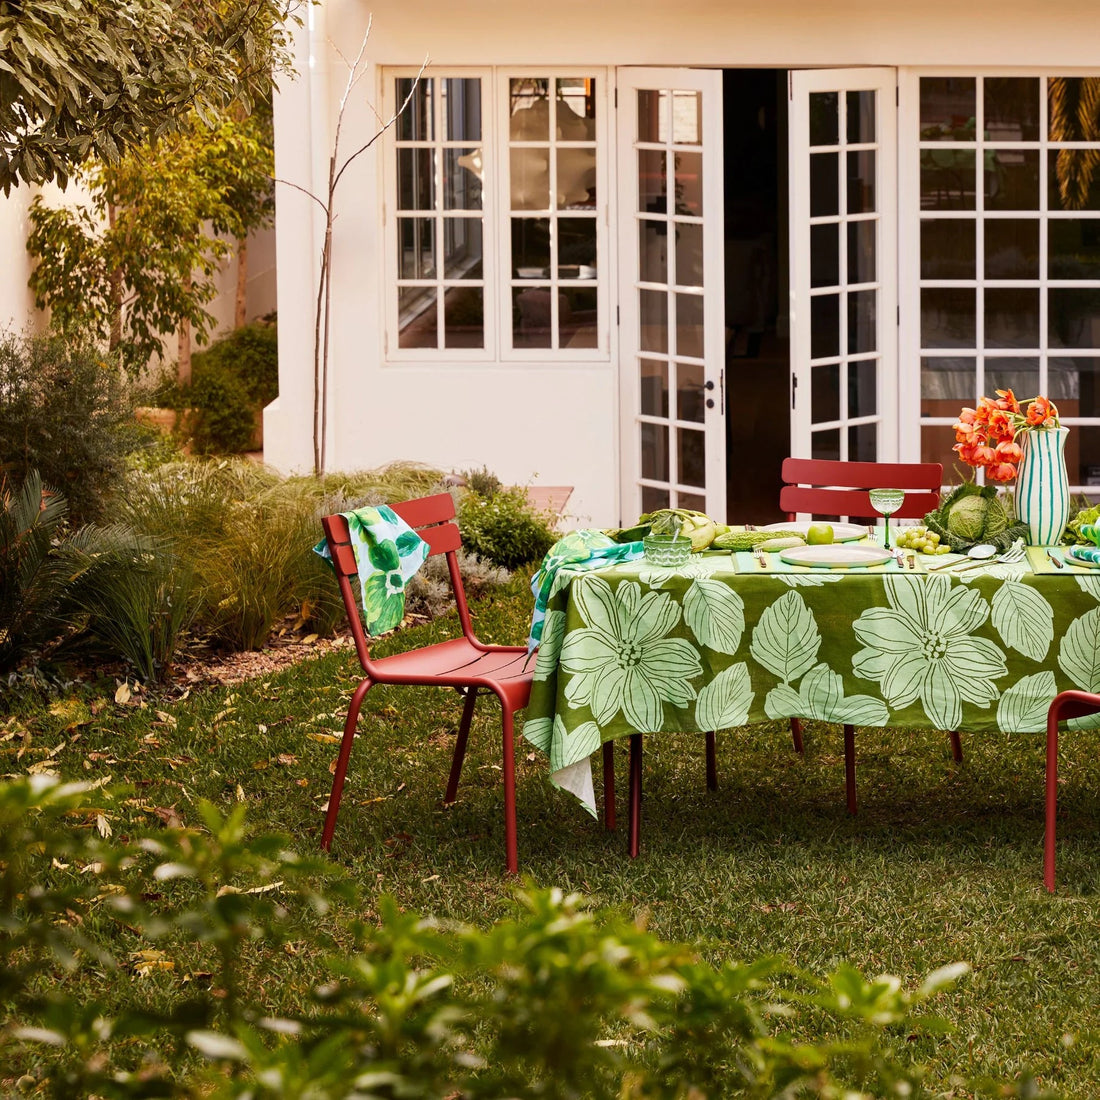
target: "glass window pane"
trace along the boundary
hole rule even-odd
[[[525,77],[510,79],[510,111],[509,135],[512,141],[549,141],[549,88],[547,79]]]
[[[668,222],[641,220],[639,224],[639,277],[641,281],[662,284],[669,283],[667,244]]]
[[[638,140],[644,142],[666,142],[668,133],[667,107],[668,103],[667,92],[642,88],[638,93]]]
[[[876,138],[875,121],[876,92],[872,90],[850,91],[846,92],[847,126],[847,139],[849,144],[874,142]]]
[[[840,364],[830,364],[811,367],[811,418],[814,423],[838,420],[840,415]]]
[[[969,479],[971,475],[969,467],[963,467],[959,461],[953,467],[951,460],[954,456],[952,450],[955,440],[955,432],[950,426],[922,424],[920,431],[920,462],[943,462],[945,480],[952,482],[964,479]]]
[[[481,278],[483,273],[482,223],[480,219],[470,218],[444,218],[443,223],[443,237],[444,271],[446,277]]]
[[[811,457],[815,459],[834,460],[840,460],[840,433],[838,429],[829,429],[831,430],[813,432],[811,438]]]
[[[921,209],[926,210],[974,210],[976,205],[976,158],[973,150],[937,149],[922,149],[920,156]]]
[[[483,291],[481,287],[469,287],[461,286],[448,288],[444,292],[444,346],[448,348],[480,348],[484,346]]]
[[[703,212],[703,162],[701,153],[687,152],[678,152],[674,156],[675,213],[680,215],[701,216]]]
[[[417,82],[414,77],[395,79],[395,104],[400,107],[412,91],[412,97],[404,111],[399,115],[396,125],[396,141],[414,140],[432,140],[434,136],[432,101],[434,86],[433,78],[422,78]]]
[[[513,347],[519,349],[548,348],[552,346],[553,323],[552,290],[544,287],[514,287],[512,292],[513,298]]]
[[[642,351],[665,353],[668,351],[668,295],[661,291],[639,290],[640,327],[640,347]]]
[[[878,293],[875,289],[862,291],[849,291],[847,295],[848,309],[848,352],[852,355],[877,351],[877,301]]]
[[[700,92],[694,91],[674,90],[672,94],[672,140],[674,144],[700,144],[702,139],[702,96]]]
[[[642,512],[646,513],[670,507],[670,495],[668,489],[662,489],[651,486],[642,486],[641,501]]]
[[[1011,288],[986,288],[985,293],[985,343],[986,347],[1011,348],[1033,348],[1039,345],[1039,290]]]
[[[810,301],[811,315],[811,357],[816,359],[837,356],[840,350],[839,335],[840,296],[831,294],[812,297]]]
[[[1066,459],[1068,477],[1071,484],[1076,485],[1100,487],[1100,427],[1090,426],[1075,426],[1067,438]],[[1088,494],[1090,500],[1095,503],[1100,493],[1099,489]]]
[[[599,322],[597,303],[597,293],[594,287],[588,288],[566,288],[559,291],[559,348],[596,348],[598,344]]]
[[[839,140],[839,101],[837,91],[811,93],[809,99],[810,146],[837,145]]]
[[[703,225],[679,222],[673,224],[676,241],[676,281],[678,285],[703,287]]]
[[[1053,210],[1068,210],[1095,211],[1100,210],[1100,176],[1091,165],[1091,150],[1064,149],[1048,152],[1048,207]]]
[[[410,287],[400,287],[399,292],[399,304],[400,322],[398,343],[400,348],[429,348],[434,349],[438,347],[436,292],[434,288]]]
[[[479,142],[481,138],[481,82],[479,78],[446,78],[441,81],[441,88],[444,123],[445,140]]]
[[[873,423],[852,426],[848,428],[848,450],[847,461],[874,462],[877,457],[877,425]]]
[[[997,389],[1012,389],[1018,398],[1032,397],[1040,393],[1039,380],[1039,362],[1037,358],[1006,358],[986,357],[984,364],[984,392],[992,396]],[[1041,391],[1054,400],[1053,396],[1046,391]]]
[[[921,417],[932,417],[947,416],[957,419],[960,403],[973,406],[977,402],[976,360],[968,357],[921,357]]]
[[[676,417],[681,420],[686,420],[702,423],[704,419],[705,402],[704,375],[704,367],[700,364],[678,363],[676,371]]]
[[[677,316],[676,333],[676,354],[702,358],[704,351],[704,299],[702,295],[693,295],[680,293],[675,295]]]
[[[1039,206],[1039,150],[997,150],[986,153],[985,176],[985,207],[991,210],[1037,210]]]
[[[662,150],[649,150],[643,149],[638,151],[639,197],[638,210],[651,213],[667,213],[667,184],[666,153]]]
[[[596,200],[596,148],[586,149],[560,148],[557,154],[557,188],[556,192],[557,206],[563,208],[594,207]]]
[[[985,278],[990,279],[1039,279],[1039,221],[1035,219],[991,219],[984,222]]]
[[[678,444],[678,483],[701,488],[705,485],[705,433],[700,430],[677,428],[676,433]]]
[[[872,149],[867,151],[849,152],[847,156],[847,212],[852,214],[873,212],[876,208],[876,195],[875,191],[876,177],[876,153]]]
[[[669,416],[669,390],[668,367],[667,362],[642,358],[640,362],[640,409],[642,414],[663,417]]]
[[[443,152],[443,196],[445,209],[481,210],[482,202],[481,160],[480,149],[445,148]]]
[[[510,153],[511,178],[510,182],[511,210],[525,210],[529,209],[548,210],[550,206],[549,165],[549,150],[545,148],[511,148]]]
[[[877,411],[877,384],[878,360],[874,359],[848,363],[848,408],[847,415],[852,418],[874,415]]]
[[[1039,141],[1040,80],[1033,77],[987,77],[983,83],[985,139],[992,141]]]
[[[702,495],[677,492],[677,507],[696,510],[697,511],[705,511],[706,505],[706,498]]]
[[[1049,139],[1054,142],[1095,140],[1095,112],[1088,109],[1088,102],[1095,98],[1098,77],[1073,77],[1053,76],[1048,81]],[[1089,120],[1082,126],[1082,117]]]
[[[841,228],[839,224],[819,224],[810,226],[810,287],[830,287],[839,285],[840,280],[839,261],[839,235]]]
[[[558,233],[558,278],[581,279],[592,279],[596,277],[597,247],[597,224],[594,218],[560,218],[557,223]]]
[[[1050,346],[1069,348],[1091,348],[1100,347],[1100,288],[1051,288],[1048,292],[1048,338]]]
[[[668,426],[663,424],[641,423],[640,428],[642,455],[642,476],[647,479],[668,482],[670,477],[668,440]]]
[[[976,279],[976,257],[975,222],[971,220],[926,219],[921,221],[921,263],[920,274],[922,279]]]
[[[1048,374],[1046,388],[1042,391],[1058,404],[1063,416],[1100,416],[1100,359],[1092,357],[1076,357],[1072,358],[1053,358],[1048,361]]]
[[[408,279],[431,278],[435,275],[434,220],[429,218],[399,218],[397,222],[398,249],[399,255],[399,278]]]
[[[1048,274],[1051,279],[1100,279],[1100,220],[1058,219],[1048,222]]]
[[[974,78],[948,77],[920,77],[920,137],[921,141],[942,140],[974,140],[976,109],[976,82]]]
[[[874,282],[877,277],[876,247],[877,243],[877,220],[866,220],[849,223],[847,228],[848,238],[848,268],[847,275],[849,284]]]
[[[511,225],[513,275],[522,278],[543,278],[549,276],[550,254],[550,221],[544,218],[513,218]]]
[[[819,153],[810,155],[810,213],[811,217],[835,215],[839,213],[839,185],[838,176],[839,154],[833,153]]]
[[[558,124],[559,136],[566,140],[595,140],[596,80],[592,78],[574,77],[557,78],[557,101],[559,112]]]
[[[921,288],[921,346],[927,348],[974,347],[976,339],[976,292],[969,288]]]
[[[398,148],[397,153],[397,181],[398,197],[397,206],[399,210],[434,211],[435,203],[433,160],[433,151],[429,148]]]

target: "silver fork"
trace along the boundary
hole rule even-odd
[[[1025,555],[1025,549],[1022,539],[1017,539],[1004,553],[996,557],[970,563],[950,571],[949,575],[956,576],[964,572],[974,569],[995,564],[1013,564],[1024,559]]]

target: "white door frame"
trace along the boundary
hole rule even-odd
[[[673,504],[684,495],[703,494],[684,485],[677,475],[677,432],[699,430],[699,422],[677,417],[674,380],[677,361],[685,362],[686,370],[702,376],[708,389],[702,391],[704,448],[705,510],[719,520],[726,517],[726,440],[724,388],[725,345],[722,78],[721,70],[625,67],[616,70],[617,133],[616,143],[619,280],[620,513],[623,524],[633,523],[642,509],[642,424],[653,423],[657,433],[667,430],[668,486]],[[672,133],[660,142],[638,142],[638,92],[644,90],[700,92],[702,109],[698,144],[676,145],[676,151],[702,154],[701,217],[674,210],[665,213],[683,224],[703,226],[703,288],[675,283],[676,294],[666,284],[644,282],[640,268],[640,230],[646,219],[640,216],[639,145],[660,151],[662,142],[673,152]],[[642,351],[640,292],[647,290],[666,293],[670,304],[668,323],[669,347],[666,354]],[[703,298],[703,354],[676,354],[675,298],[684,294]],[[643,416],[641,400],[641,359],[668,363],[668,416]],[[645,483],[660,493],[661,481],[646,478]],[[668,257],[672,279],[676,278],[674,255]],[[674,229],[667,239],[676,239]]]
[[[790,119],[789,123],[791,362],[791,455],[813,458],[813,426],[839,433],[839,458],[848,458],[847,435],[848,424],[876,423],[876,456],[879,461],[898,460],[898,403],[897,122],[896,105],[897,69],[869,68],[792,70],[789,75]],[[861,359],[852,353],[848,337],[848,218],[845,171],[850,150],[845,125],[847,92],[876,91],[874,141],[856,142],[852,152],[875,150],[875,281],[857,285],[876,294],[875,324],[876,398],[874,414],[850,417],[846,398],[849,365]],[[811,226],[838,224],[839,283],[827,293],[838,293],[839,323],[839,355],[821,357],[820,371],[839,366],[838,418],[813,422],[810,311],[814,295],[811,285]],[[815,150],[837,153],[839,210],[832,216],[810,215],[810,96],[820,92],[838,92],[839,133],[836,145],[814,146]]]

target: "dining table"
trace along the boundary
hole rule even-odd
[[[1100,568],[1076,560],[1063,548],[1029,546],[1021,560],[972,562],[963,556],[897,552],[880,564],[833,567],[793,564],[777,553],[693,552],[686,564],[668,568],[639,559],[561,566],[549,590],[522,735],[546,756],[552,781],[573,794],[596,817],[590,758],[607,741],[636,733],[707,732],[793,718],[875,727],[1031,734],[1045,732],[1048,707],[1058,692],[1071,688],[1100,693]],[[881,546],[877,530],[863,542]]]

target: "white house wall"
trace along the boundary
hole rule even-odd
[[[428,54],[434,66],[595,66],[602,71],[625,65],[800,68],[871,65],[984,67],[1018,65],[1055,66],[1060,70],[1096,66],[1100,7],[1094,0],[1069,0],[1055,5],[1037,0],[924,0],[919,4],[864,0],[690,0],[674,4],[652,0],[561,0],[552,6],[513,0],[462,4],[449,0],[328,0],[312,13],[312,28],[299,36],[299,80],[285,86],[276,103],[277,175],[319,195],[346,71],[331,43],[349,58],[357,51],[369,17],[373,17],[368,75],[349,102],[340,143],[345,154],[359,148],[374,131],[379,67],[417,65]],[[337,193],[333,271],[329,468],[356,468],[407,458],[456,469],[486,465],[507,481],[574,485],[571,511],[578,520],[602,524],[632,519],[618,514],[618,389],[614,334],[610,362],[571,365],[559,362],[387,364],[383,347],[383,249],[380,217],[381,157],[372,149],[346,174]],[[268,461],[286,470],[308,468],[312,460],[312,393],[313,309],[321,238],[316,204],[284,184],[278,191],[280,398],[266,413],[265,434]]]

